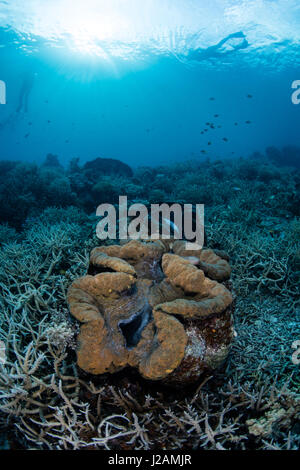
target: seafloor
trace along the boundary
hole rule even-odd
[[[63,170],[52,155],[43,166],[0,161],[0,242],[1,246],[0,279],[0,340],[5,344],[6,362],[2,352],[0,368],[0,447],[14,449],[111,449],[118,450],[147,449],[229,449],[298,449],[300,440],[299,356],[293,346],[300,338],[299,306],[300,264],[300,172],[296,169],[273,164],[261,155],[253,159],[211,162],[192,162],[156,168],[139,168],[133,172],[115,167],[99,174],[80,167],[75,159],[67,170]],[[118,195],[128,195],[128,202],[160,202],[204,203],[207,246],[224,250],[230,255],[235,310],[235,329],[237,334],[226,364],[216,374],[203,376],[198,383],[185,389],[171,389],[142,380],[132,372],[124,371],[114,376],[96,377],[83,372],[76,365],[76,337],[79,327],[76,321],[70,317],[66,300],[66,291],[73,280],[87,271],[89,250],[100,243],[95,234],[95,207],[104,200],[118,203]]]

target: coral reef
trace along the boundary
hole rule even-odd
[[[299,172],[271,165],[266,161],[256,160],[257,176],[251,180],[239,159],[214,162],[186,162],[176,165],[135,171],[133,177],[109,177],[113,188],[120,184],[124,195],[129,187],[132,200],[148,203],[151,189],[159,189],[167,200],[179,202],[205,202],[207,246],[221,259],[228,261],[220,250],[226,250],[230,258],[232,291],[236,299],[234,317],[236,336],[224,366],[213,373],[203,374],[197,382],[184,389],[165,388],[161,383],[144,380],[128,369],[113,374],[97,375],[87,374],[76,366],[75,340],[79,332],[78,323],[69,316],[66,294],[70,283],[87,274],[96,277],[97,271],[89,272],[90,252],[96,245],[95,220],[77,207],[63,207],[63,200],[54,199],[56,206],[43,211],[33,182],[40,181],[40,169],[27,164],[21,168],[17,162],[2,163],[0,175],[1,220],[0,273],[0,340],[5,344],[6,362],[0,364],[0,446],[13,449],[96,449],[131,450],[135,449],[168,450],[224,449],[229,450],[298,449],[300,444],[299,366],[292,362],[293,343],[300,338],[299,243]],[[73,174],[69,169],[59,173],[70,180],[72,193],[76,194],[74,204],[92,211],[101,201],[87,200],[92,183],[74,163]],[[122,259],[134,267],[138,278],[147,266],[152,274],[151,263],[139,264],[138,259]],[[100,247],[107,256],[120,258],[119,253],[108,253],[109,245]],[[189,261],[196,266],[200,261],[198,253]],[[15,203],[15,188],[24,204]],[[4,223],[18,226],[18,234]],[[206,277],[217,281],[201,265]],[[153,275],[157,276],[162,269],[158,263]]]
[[[94,160],[90,161],[85,164],[83,168],[84,172],[89,174],[92,178],[97,179],[101,176],[106,175],[121,175],[131,177],[133,173],[130,167],[126,164],[118,160],[109,158],[97,158]]]
[[[46,166],[40,167],[33,164],[19,163],[14,166],[6,175],[0,183],[0,200],[1,204],[0,217],[2,222],[6,222],[20,230],[27,217],[37,214],[42,209],[56,205],[63,207],[69,206],[75,203],[76,199],[76,195],[72,191],[69,179],[59,168]]]
[[[287,146],[280,149],[275,148],[277,147],[268,147],[266,150],[266,154],[269,159],[273,162],[280,166],[289,166],[293,167],[300,168],[300,148],[296,146]]]
[[[58,156],[50,153],[46,155],[45,163],[44,161],[43,166],[45,167],[54,168],[58,168],[62,169],[63,168],[61,164],[59,162]]]
[[[276,211],[286,213],[292,217],[300,217],[300,181],[299,170],[292,171],[284,166],[277,166],[276,160],[263,155],[260,160],[254,158],[231,160],[226,161],[226,165],[221,161],[184,162],[173,166],[153,168],[144,167],[133,170],[122,162],[112,159],[95,159],[80,167],[78,158],[71,160],[68,169],[62,168],[57,156],[49,154],[44,164],[38,166],[34,164],[4,161],[0,163],[0,200],[1,204],[0,217],[2,223],[7,223],[20,230],[26,218],[34,216],[42,210],[50,206],[63,207],[74,205],[88,212],[95,212],[97,206],[102,202],[116,203],[120,194],[128,195],[129,202],[141,202],[145,204],[168,202],[187,203],[204,203],[208,209],[226,204],[236,217],[240,217],[239,206],[258,202],[262,205],[266,214],[271,215]],[[258,218],[259,212],[252,206],[247,213],[247,218],[255,214]],[[249,192],[249,182],[252,188]],[[293,160],[298,161],[297,155]],[[296,149],[293,154],[298,155]]]

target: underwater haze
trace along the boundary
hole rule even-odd
[[[300,145],[300,108],[291,103],[292,81],[299,79],[300,8],[298,0],[205,1],[199,0],[148,0],[80,1],[58,0],[46,2],[35,0],[1,0],[0,5],[0,79],[6,83],[6,105],[0,105],[0,129],[1,159],[41,162],[47,153],[57,154],[64,165],[74,156],[83,162],[100,156],[117,158],[132,166],[160,164],[205,157],[225,159],[230,156],[246,157],[254,151],[262,151],[269,146]]]

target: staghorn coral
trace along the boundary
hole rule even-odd
[[[11,227],[7,224],[0,224],[0,245],[16,240],[18,237],[18,235],[15,229]]]
[[[112,373],[129,366],[136,368],[143,377],[152,380],[161,380],[174,384],[181,384],[195,381],[204,370],[217,368],[227,356],[233,335],[231,308],[232,297],[228,289],[223,285],[206,277],[204,273],[186,259],[171,253],[165,253],[173,243],[168,241],[144,242],[135,240],[121,246],[117,245],[95,248],[91,253],[89,274],[73,282],[68,291],[68,301],[72,315],[84,324],[79,335],[78,364],[85,371],[95,374]],[[210,260],[219,263],[220,258],[212,255]]]

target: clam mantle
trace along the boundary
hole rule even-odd
[[[177,385],[182,385],[196,381],[204,371],[211,371],[220,366],[227,357],[234,334],[232,312],[232,297],[229,287],[230,267],[226,255],[209,249],[204,249],[191,253],[185,251],[185,242],[158,240],[154,242],[146,242],[133,240],[123,245],[114,245],[97,247],[91,251],[88,273],[73,282],[68,291],[68,301],[71,314],[82,323],[78,340],[77,360],[79,367],[91,374],[113,373],[128,367],[135,368],[146,379]]]

